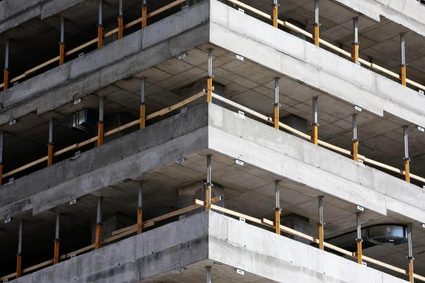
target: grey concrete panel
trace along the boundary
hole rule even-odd
[[[425,116],[423,112],[425,105],[425,97],[412,89],[404,87],[398,83],[374,72],[355,64],[349,60],[340,57],[322,48],[318,48],[311,44],[290,34],[274,28],[270,25],[262,22],[216,1],[212,1],[211,13],[210,38],[211,43],[215,44],[269,68],[354,105],[358,105],[371,112],[381,116],[387,112],[418,125],[425,126]]]
[[[395,213],[417,221],[421,223],[425,222],[425,211],[422,206],[425,201],[425,193],[423,189],[392,176],[354,161],[348,158],[281,131],[277,130],[270,126],[259,123],[249,118],[242,118],[238,114],[212,104],[210,108],[209,131],[209,149],[231,157],[241,159],[247,163],[286,178],[357,205],[361,205],[366,208],[384,215]]]

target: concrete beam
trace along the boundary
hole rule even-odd
[[[240,12],[228,6],[213,0],[211,8],[210,42],[235,53],[284,75],[343,100],[353,105],[358,105],[371,112],[381,116],[387,112],[418,125],[425,126],[425,116],[423,112],[425,105],[425,97],[414,90],[404,87],[399,83],[360,66],[350,61],[321,48],[317,48],[312,44],[295,36],[272,27],[272,26]]]

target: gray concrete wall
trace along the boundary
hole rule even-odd
[[[178,114],[146,128],[127,135],[84,153],[77,160],[65,160],[16,180],[10,185],[3,186],[0,192],[0,219],[30,210],[35,214],[111,185],[121,182],[127,179],[137,179],[144,173],[206,148],[207,144],[207,105],[203,104],[190,109],[186,112]]]
[[[242,119],[238,114],[211,104],[209,116],[208,148],[217,152],[231,157],[240,159],[249,164],[317,190],[371,210],[384,215],[400,215],[417,221],[425,224],[425,210],[422,204],[425,203],[425,191],[419,187],[362,164],[336,153],[269,126],[255,121],[249,118]]]
[[[209,260],[243,270],[270,280],[287,283],[299,282],[370,283],[401,283],[405,281],[338,256],[265,230],[214,212],[203,212],[127,239],[66,261],[23,277],[13,282],[21,283],[50,282],[77,282],[81,283],[90,282],[139,282],[157,275],[169,273],[198,262]],[[192,272],[190,268],[184,271],[188,279]],[[233,275],[233,279],[224,282],[240,282]],[[196,275],[200,280],[194,282],[201,282],[204,274]],[[225,280],[227,274],[220,274],[219,278]],[[212,268],[214,273],[220,270]]]
[[[358,105],[371,112],[381,116],[387,112],[418,125],[425,126],[425,116],[423,110],[425,106],[425,97],[417,92],[385,77],[351,62],[322,48],[318,48],[311,44],[290,34],[274,28],[270,25],[253,18],[219,2],[212,0],[211,12],[210,39],[211,43],[215,44],[280,73],[320,90],[354,105]]]
[[[38,18],[43,19],[53,15],[57,14],[82,2],[87,0],[4,0],[0,2],[0,34],[8,30],[18,26],[23,23],[29,20],[34,18]]]
[[[77,97],[83,97],[111,84],[176,56],[184,51],[192,49],[208,42],[209,2],[191,7],[149,26],[145,29],[134,33],[110,44],[101,49],[92,52],[23,82],[16,86],[1,93],[0,101],[4,108],[0,114],[0,124],[6,123],[12,119],[18,118],[31,112],[42,114],[71,102]]]
[[[335,0],[338,2],[379,22],[382,16],[404,26],[409,29],[425,37],[425,5],[421,5],[415,0]]]

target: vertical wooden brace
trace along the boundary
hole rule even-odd
[[[148,23],[147,20],[148,22],[148,11],[146,1],[143,1],[143,3],[141,9],[141,25],[142,29],[146,27]]]
[[[98,124],[98,131],[97,146],[99,146],[103,144],[104,140],[104,123],[103,121],[99,121]]]
[[[54,145],[52,143],[48,143],[48,157],[47,164],[49,167],[53,165],[54,151]]]
[[[98,28],[98,42],[97,40],[98,44],[98,49],[102,48],[104,44],[104,29],[103,25],[100,25],[99,23]]]
[[[278,28],[278,12],[279,6],[276,0],[273,5],[272,12],[272,19],[273,27]]]
[[[4,84],[3,89],[5,90],[9,89],[9,81],[10,83],[9,77],[10,73],[9,69],[4,69],[4,78],[3,82]]]
[[[120,39],[123,37],[124,28],[123,17],[124,16],[118,16],[117,20],[118,26],[118,31],[117,38]]]
[[[62,42],[60,42],[59,45],[59,65],[63,65],[65,62],[65,44]]]

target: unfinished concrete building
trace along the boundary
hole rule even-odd
[[[425,282],[425,0],[18,0],[4,0],[0,2],[0,64],[4,67],[0,98],[0,282],[282,282],[329,282],[372,283]]]

